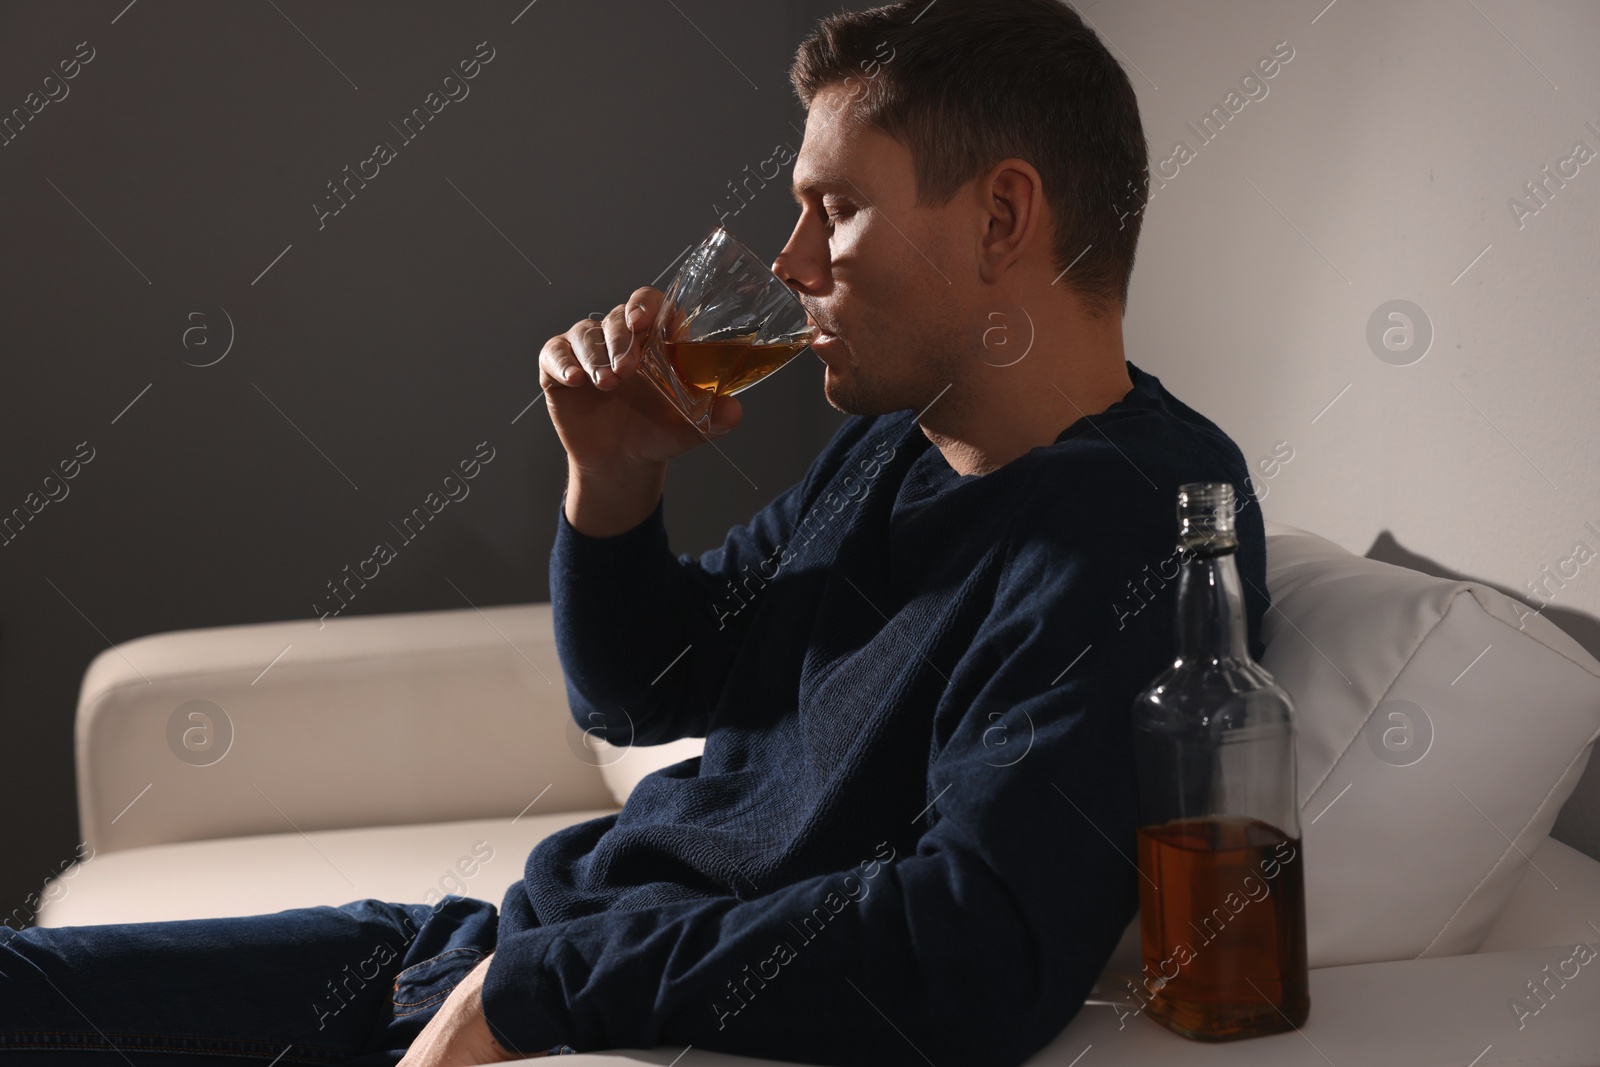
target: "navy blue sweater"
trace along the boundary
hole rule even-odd
[[[1241,452],[1226,434],[1129,361],[1133,390],[1103,413],[1074,420],[1056,440],[979,477],[955,474],[909,411],[846,419],[800,481],[699,558],[669,551],[661,505],[633,530],[600,539],[575,532],[560,511],[550,570],[556,638],[574,718],[615,744],[654,744],[703,735],[704,753],[644,777],[619,813],[567,827],[539,843],[501,905],[497,946],[482,993],[486,1019],[519,1049],[683,1046],[837,1066],[935,1062],[1014,1066],[1051,1041],[1076,1014],[1138,906],[1131,700],[1175,658],[1176,490],[1185,481],[1230,481],[1246,505],[1237,514],[1249,644],[1256,657],[1266,597],[1264,531]]]

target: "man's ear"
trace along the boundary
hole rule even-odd
[[[1020,158],[1008,158],[993,166],[978,182],[980,208],[984,214],[984,225],[977,252],[980,276],[987,283],[995,282],[1018,262],[1035,243],[1046,236],[1045,205],[1040,176],[1033,166]]]

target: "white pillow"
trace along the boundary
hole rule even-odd
[[[1273,604],[1263,621],[1264,665],[1296,702],[1298,784],[1306,874],[1309,965],[1317,967],[1475,952],[1524,875],[1543,878],[1529,863],[1581,776],[1600,731],[1600,663],[1554,624],[1492,588],[1474,582],[1442,579],[1354,554],[1305,530],[1267,520],[1267,578]]]

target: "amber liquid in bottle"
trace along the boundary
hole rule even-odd
[[[1300,861],[1300,844],[1261,820],[1222,816],[1179,820],[1138,830],[1138,866],[1155,884],[1140,879],[1145,988],[1155,993],[1146,1009],[1159,1021],[1184,1035],[1211,1041],[1279,1032],[1304,1023],[1310,1011],[1306,979],[1303,866]]]
[[[810,343],[807,339],[776,343],[754,344],[738,339],[664,341],[663,346],[676,374],[687,385],[714,395],[730,395],[750,386],[783,366]]]

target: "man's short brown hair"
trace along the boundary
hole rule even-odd
[[[915,165],[920,206],[947,204],[961,186],[1004,158],[1023,158],[1037,169],[1057,224],[1052,247],[1054,268],[1079,296],[1093,315],[1103,318],[1126,303],[1148,182],[1148,155],[1135,94],[1126,73],[1083,19],[1061,0],[906,0],[882,7],[827,16],[800,45],[790,71],[790,80],[806,108],[824,87],[842,84],[853,99],[852,116],[906,144]]]

